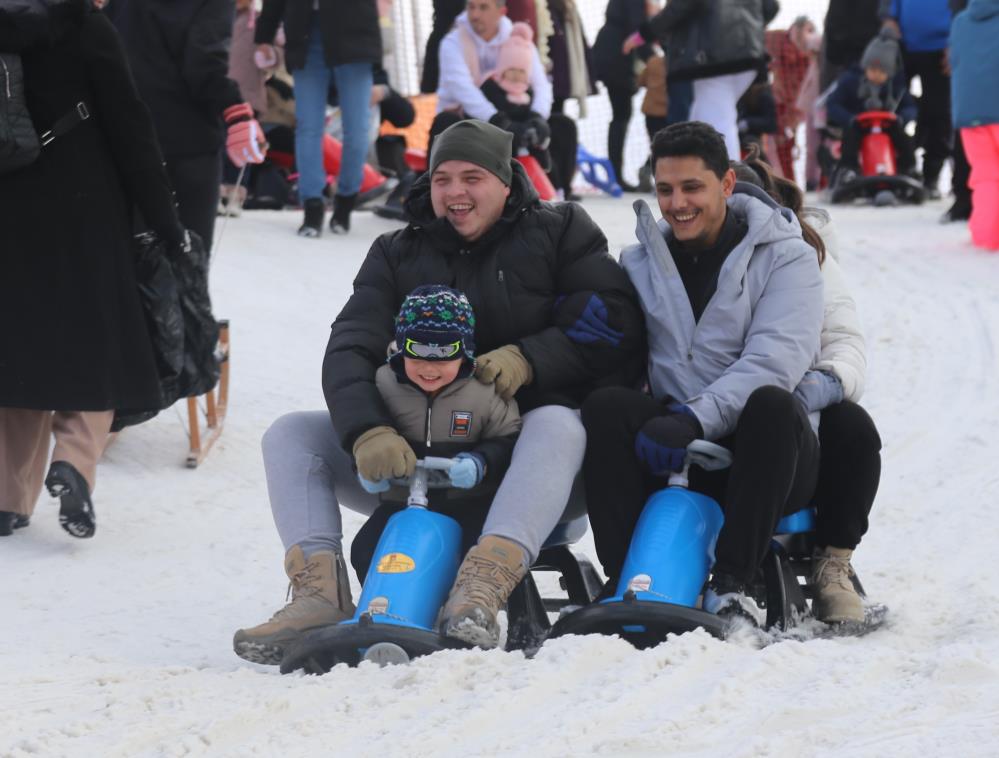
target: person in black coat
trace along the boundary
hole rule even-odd
[[[149,107],[179,205],[181,221],[200,236],[207,249],[211,249],[222,175],[221,149],[225,144],[236,166],[263,161],[263,132],[253,118],[252,108],[244,102],[236,82],[228,78],[228,53],[234,17],[234,3],[230,0],[110,0],[106,12],[122,38],[141,98]],[[249,156],[233,149],[238,141],[250,149]]]
[[[26,102],[36,131],[57,133],[32,164],[0,175],[0,206],[3,210],[0,322],[4,324],[0,345],[0,535],[27,523],[40,492],[52,431],[57,440],[46,485],[62,498],[61,521],[72,536],[87,537],[95,532],[91,499],[97,462],[106,442],[115,408],[161,408],[159,379],[134,276],[132,254],[132,203],[136,203],[147,225],[175,247],[184,240],[148,110],[139,98],[118,36],[107,18],[91,10],[87,0],[6,0],[0,7],[0,51],[19,53],[23,65]]]
[[[626,191],[635,191],[636,187],[626,182],[623,176],[623,153],[627,130],[632,114],[632,99],[637,91],[637,79],[635,71],[636,59],[647,60],[653,53],[651,45],[645,44],[627,53],[622,51],[625,40],[637,30],[648,19],[648,6],[645,0],[610,0],[607,5],[604,26],[599,30],[592,49],[594,76],[606,86],[612,110],[612,116],[608,129],[608,157],[615,172],[618,183]]]
[[[322,148],[328,90],[331,80],[336,82],[343,125],[342,163],[337,183],[330,229],[335,235],[349,232],[350,219],[362,182],[364,164],[368,148],[368,119],[373,79],[373,64],[380,64],[382,57],[381,35],[375,0],[264,0],[262,11],[256,22],[255,40],[264,58],[273,59],[276,55],[271,47],[280,24],[284,24],[286,65],[294,80],[296,115],[295,150],[299,181],[299,194],[304,206],[304,222],[297,232],[302,236],[319,237],[326,211],[322,195],[326,185]]]
[[[394,333],[394,318],[405,296],[419,285],[440,284],[465,292],[475,312],[478,380],[494,384],[503,398],[515,397],[525,423],[509,468],[493,501],[482,535],[506,543],[522,576],[565,509],[586,445],[577,407],[594,388],[610,385],[632,386],[642,373],[644,324],[632,283],[607,250],[606,237],[578,204],[541,202],[521,165],[511,158],[512,134],[475,119],[459,121],[435,139],[429,169],[415,184],[407,199],[409,226],[375,240],[354,281],[354,292],[333,324],[323,369],[323,387],[329,411],[288,414],[277,420],[263,436],[264,459],[274,519],[288,555],[331,555],[321,565],[342,563],[340,505],[370,515],[379,502],[358,487],[355,470],[370,480],[413,472],[404,455],[409,446],[395,430],[395,422],[374,382]],[[272,646],[272,656],[296,639],[305,624],[296,622],[311,601],[302,596],[270,623],[237,632],[237,653],[256,661],[263,646]],[[330,576],[326,597],[344,599],[342,579]],[[330,615],[312,614],[313,623],[331,623],[345,605],[329,606]],[[486,590],[499,605],[511,588]]]
[[[440,72],[439,59],[439,49],[441,41],[449,32],[460,14],[465,10],[466,4],[465,0],[433,0],[433,22],[431,31],[426,42],[420,88],[421,93],[428,94],[435,94],[438,88]]]

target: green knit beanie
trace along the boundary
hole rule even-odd
[[[431,175],[442,162],[450,160],[461,160],[475,164],[496,175],[504,185],[509,186],[512,180],[512,134],[489,123],[475,119],[468,119],[456,123],[446,129],[435,138],[429,162],[429,171]]]

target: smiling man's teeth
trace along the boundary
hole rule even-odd
[[[470,204],[456,204],[448,206],[448,209],[452,211],[457,211],[470,210],[473,206]]]
[[[686,214],[682,215],[678,214],[674,214],[674,218],[679,221],[684,222],[691,220],[697,215],[692,213],[690,214]]]

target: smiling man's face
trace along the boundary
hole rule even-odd
[[[656,161],[655,174],[657,199],[663,218],[670,224],[675,238],[679,241],[696,248],[708,247],[716,242],[723,226],[727,209],[726,200],[733,192],[736,179],[734,172],[730,169],[720,178],[706,166],[702,158],[693,156],[677,156],[673,157],[661,157]]]
[[[496,223],[502,215],[510,190],[496,175],[471,162],[459,160],[448,160],[440,163],[431,175],[431,201],[435,216],[446,218],[464,239],[472,243]]]

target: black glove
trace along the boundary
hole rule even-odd
[[[669,406],[670,414],[652,418],[644,424],[636,437],[635,444],[636,455],[654,475],[665,476],[672,472],[678,472],[683,469],[687,444],[703,436],[702,426],[688,406],[675,404]]]
[[[489,123],[501,129],[508,131],[512,131],[512,120],[509,115],[502,111],[498,111],[489,119]]]

